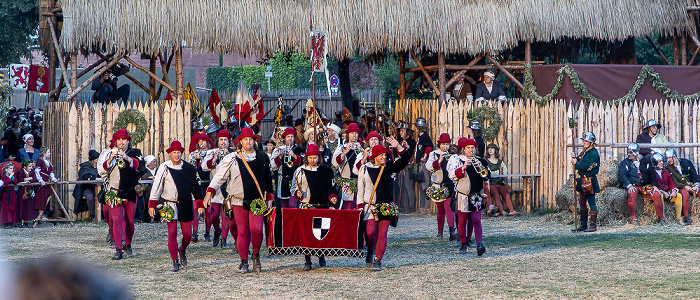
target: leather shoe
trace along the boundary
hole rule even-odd
[[[239,272],[242,274],[249,273],[249,265],[247,260],[241,260],[241,264],[239,266]]]
[[[211,242],[210,232],[209,234],[208,230],[206,233],[205,231],[204,238],[206,242]]]
[[[112,258],[112,260],[121,260],[123,257],[123,255],[121,251],[117,251]]]
[[[668,225],[664,218],[661,218],[657,221],[659,221],[660,225],[664,226],[668,226]]]
[[[198,243],[199,239],[198,238],[198,233],[196,232],[195,231],[191,239],[192,243]]]
[[[311,262],[306,262],[304,265],[303,270],[306,271],[310,271],[312,269],[312,265]]]
[[[258,254],[254,256],[253,261],[253,271],[256,272],[261,272],[261,265],[260,258],[259,254]]]
[[[188,263],[186,255],[186,250],[184,249],[182,250],[180,250],[179,253],[180,261],[184,268],[188,266]]]
[[[472,248],[478,247],[477,246],[474,240],[471,240],[466,243],[467,247]]]
[[[180,264],[178,260],[179,259],[175,259],[173,262],[173,268],[170,270],[173,272],[178,272],[179,270]]]
[[[127,245],[126,248],[126,256],[128,257],[132,257],[134,256],[133,253],[131,245]]]
[[[478,256],[482,256],[486,251],[486,249],[484,245],[482,244],[484,243],[478,243],[477,248],[477,252]]]
[[[324,256],[320,256],[319,259],[319,267],[324,268],[322,267],[326,267],[327,263],[325,258]]]
[[[467,243],[463,243],[459,251],[459,254],[466,254],[467,247]]]

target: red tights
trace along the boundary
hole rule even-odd
[[[458,231],[461,243],[467,243],[471,238],[471,233],[473,229],[477,243],[482,243],[482,232],[481,215],[481,211],[477,211],[465,213],[458,210]]]
[[[259,255],[259,251],[262,244],[263,234],[264,216],[260,215],[260,216],[253,215],[251,211],[245,209],[241,206],[234,206],[233,209],[234,213],[234,217],[238,230],[237,234],[236,245],[239,255],[242,260],[248,260],[249,254],[249,246],[252,240],[253,250],[253,256]]]
[[[449,227],[454,227],[454,213],[450,206],[450,202],[451,198],[447,198],[444,202],[436,202],[437,212],[438,233],[443,233],[445,218],[447,218],[447,222]]]
[[[177,235],[177,220],[173,220],[167,223],[168,233],[168,247],[172,260],[175,261],[178,257],[178,250],[185,250],[190,243],[192,235],[192,227],[191,222],[180,222],[179,221],[183,237],[182,239],[181,248],[178,248]]]
[[[123,240],[125,240],[127,246],[131,245],[132,240],[134,233],[134,222],[136,203],[129,201],[124,201],[121,205],[117,205],[113,207],[106,206],[109,208],[109,216],[112,239],[118,249],[121,245]]]
[[[368,241],[367,245],[368,249],[376,249],[376,257],[378,262],[380,262],[386,250],[387,244],[387,239],[388,229],[390,222],[389,220],[381,220],[378,222],[371,218],[366,221],[366,234]]]
[[[215,231],[221,233],[221,237],[226,240],[229,230],[234,240],[234,242],[237,237],[237,227],[234,220],[230,220],[224,212],[222,215],[223,204],[217,203],[212,203],[211,210],[211,221]]]
[[[492,200],[498,208],[500,212],[503,212],[503,206],[501,202],[501,198],[504,200],[509,211],[511,213],[515,211],[513,207],[509,191],[508,190],[508,185],[504,184],[493,184],[489,187],[488,191],[491,197],[488,198],[488,202],[486,207],[490,207]]]

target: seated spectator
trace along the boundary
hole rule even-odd
[[[487,100],[492,101],[496,100],[505,101],[506,99],[504,90],[499,83],[495,80],[495,76],[493,72],[486,71],[484,74],[484,81],[476,85],[475,100],[480,101]]]
[[[486,213],[492,216],[504,215],[509,216],[517,216],[521,214],[513,208],[510,196],[509,187],[505,182],[505,178],[491,178],[487,191],[492,196],[487,199],[488,212]],[[496,144],[489,144],[486,148],[487,150],[486,159],[488,163],[488,167],[492,175],[501,175],[508,174],[508,170],[503,160],[500,159],[499,148]],[[501,202],[501,198],[504,200],[509,211],[506,215]],[[490,201],[494,201],[498,209],[496,212],[496,208]]]
[[[677,221],[682,225],[687,225],[681,218],[681,212],[683,212],[683,216],[687,217],[688,209],[688,195],[687,191],[678,189],[674,182],[670,173],[664,166],[663,156],[657,152],[652,155],[652,162],[655,167],[656,187],[661,194],[663,198],[674,204],[675,208]],[[659,215],[659,222],[663,225],[667,225],[663,217],[663,210],[660,216],[657,208],[657,215]]]
[[[92,82],[91,89],[95,91],[93,95],[93,102],[104,103],[117,102],[120,98],[123,102],[127,102],[130,92],[130,87],[127,83],[117,88],[117,84],[118,78],[111,75],[110,71],[103,74]]]
[[[466,75],[462,74],[456,83],[453,85],[453,89],[451,92],[451,96],[452,98],[461,99],[473,100],[473,98],[471,86],[468,82],[464,82]]]
[[[684,202],[683,211],[684,217],[682,221],[688,225],[692,224],[689,212],[690,202],[690,193],[695,193],[696,196],[700,189],[700,185],[695,168],[692,162],[687,159],[678,158],[674,149],[668,149],[665,153],[667,160],[667,164],[666,168],[670,173],[674,183],[683,196]]]
[[[647,123],[646,127],[644,127],[642,133],[639,134],[636,139],[636,143],[668,143],[668,138],[665,136],[659,133],[659,131],[663,126],[656,121],[651,118]],[[643,148],[639,151],[642,156],[645,156],[650,154],[657,153],[661,154],[666,150],[662,148]]]
[[[627,203],[630,214],[630,223],[637,226],[640,225],[636,217],[636,198],[638,194],[643,193],[643,180],[642,171],[640,171],[641,162],[639,161],[640,151],[638,144],[634,143],[630,143],[628,146],[628,158],[622,160],[619,166],[618,175],[619,182],[627,191],[628,196]],[[645,198],[653,201],[655,206],[657,217],[663,218],[663,204],[660,193],[655,192],[653,193],[644,195]]]
[[[34,148],[34,144],[35,140],[33,135],[30,133],[23,135],[24,147],[19,150],[17,156],[19,160],[23,162],[26,160],[30,160],[36,162],[39,157],[39,153],[38,149]]]
[[[73,196],[75,200],[74,211],[75,214],[85,211],[89,211],[91,220],[95,218],[95,199],[96,191],[95,193],[96,184],[85,184],[77,184],[73,192]],[[78,180],[95,180],[100,177],[100,176],[96,167],[100,153],[95,150],[90,150],[89,153],[88,160],[80,164],[80,168],[78,172]]]

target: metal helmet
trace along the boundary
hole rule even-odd
[[[630,153],[635,156],[639,156],[639,152],[640,148],[638,144],[636,143],[630,143],[627,148],[628,153]]]
[[[676,152],[674,149],[667,149],[665,152],[665,156],[667,159],[668,162],[668,158],[673,158],[674,163],[675,165],[679,165],[679,161],[677,157]]]
[[[595,144],[596,143],[596,139],[595,135],[591,132],[586,132],[582,138],[581,139],[585,141],[588,141]]]
[[[472,120],[470,124],[470,129],[476,130],[480,130],[483,128],[480,126],[480,122],[476,120]]]
[[[648,120],[647,125],[643,128],[646,129],[655,126],[657,126],[658,129],[662,128],[662,125],[657,122],[657,121],[653,119],[649,119],[651,120]]]
[[[659,161],[663,161],[663,157],[662,155],[658,153],[654,153],[651,158],[651,160],[655,168],[658,163]]]
[[[408,127],[407,123],[405,121],[401,120],[399,121],[398,121],[393,125],[398,129],[407,129]]]
[[[417,118],[415,123],[414,124],[415,126],[420,127],[427,127],[427,122],[425,118],[421,117]]]

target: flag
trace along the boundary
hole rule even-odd
[[[29,72],[30,70],[28,65],[20,64],[10,64],[9,69],[10,86],[15,89],[22,90],[27,90],[29,85]]]
[[[214,124],[221,124],[220,114],[221,106],[224,106],[223,105],[215,89],[213,89],[209,100],[209,105],[208,105]]]
[[[281,126],[284,116],[284,107],[282,95],[280,93],[280,97],[278,98],[278,102],[275,115],[274,122],[277,126]]]
[[[312,99],[308,99],[306,104],[305,107],[306,111],[305,122],[305,129],[307,129],[317,127],[321,128],[324,126],[321,119],[318,111],[314,108]]]
[[[189,100],[191,103],[191,113],[192,119],[199,119],[203,113],[203,109],[200,101],[197,96],[195,92],[192,88],[190,83],[188,82],[183,93],[183,96],[184,100]]]
[[[252,99],[253,101],[252,107],[250,111],[249,116],[246,120],[247,123],[252,126],[258,122],[263,118],[265,114],[260,87],[262,87],[258,84],[253,85],[254,94]]]
[[[332,99],[330,83],[329,76],[329,72],[327,68],[327,54],[326,33],[322,31],[315,30],[311,32],[311,42],[312,50],[311,54],[312,74],[313,79],[313,72],[324,72],[325,74],[328,94],[330,99]]]
[[[165,100],[173,100],[173,99],[171,95],[170,90],[168,90],[165,97]]]

